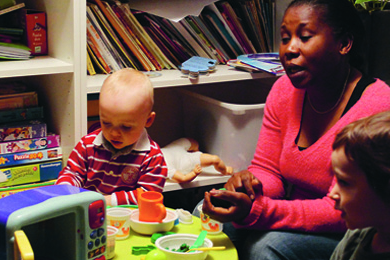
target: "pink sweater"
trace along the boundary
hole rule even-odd
[[[315,143],[301,152],[295,143],[300,127],[300,123],[305,91],[294,88],[287,76],[282,76],[274,85],[267,98],[263,122],[255,154],[252,163],[248,168],[263,184],[264,197],[257,197],[253,204],[250,214],[240,223],[235,223],[237,227],[252,228],[263,230],[291,230],[317,232],[341,232],[347,230],[338,210],[334,210],[334,202],[327,195],[335,181],[332,174],[330,157],[332,151],[331,147],[336,133],[344,126],[360,118],[390,109],[390,88],[382,81],[378,80],[366,90],[358,102],[323,136]],[[286,180],[293,185],[289,200],[284,199],[286,192]]]

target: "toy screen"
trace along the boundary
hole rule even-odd
[[[22,227],[22,228],[30,242],[34,253],[34,259],[39,260],[65,260],[76,259],[76,238],[77,234],[75,221],[76,217],[76,213],[68,213],[70,214],[63,215],[36,223]]]

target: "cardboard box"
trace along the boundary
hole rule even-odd
[[[40,138],[26,139],[22,140],[18,140],[6,142],[0,142],[0,154],[18,153],[21,152],[31,151],[43,149],[59,147],[60,145],[60,135],[50,134],[48,136]]]
[[[31,120],[29,121],[24,121],[8,123],[0,125],[0,142],[2,142],[22,139],[39,138],[47,136],[47,126],[44,122],[37,120]]]
[[[0,154],[0,167],[4,167],[33,163],[37,163],[41,162],[50,161],[62,158],[62,151],[61,147],[56,147],[58,148],[51,148],[33,151],[29,151],[16,153],[6,154]]]
[[[26,37],[27,41],[26,45],[31,49],[31,55],[35,56],[42,55],[48,55],[47,36],[47,28],[46,13],[44,12],[32,10],[27,10],[26,15]]]
[[[6,187],[24,184],[50,180],[57,179],[59,173],[62,169],[62,162],[63,161],[59,160],[54,161],[34,164],[25,165],[0,169],[0,187]]]

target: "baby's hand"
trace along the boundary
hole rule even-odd
[[[194,169],[195,170],[193,170],[196,175],[199,175],[202,171],[202,167],[198,164],[197,164]]]
[[[106,202],[106,206],[111,206],[111,195],[105,195],[104,197]]]

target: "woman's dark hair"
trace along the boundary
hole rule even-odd
[[[350,51],[350,64],[354,67],[362,71],[364,71],[365,66],[364,61],[365,56],[363,54],[365,50],[365,35],[364,26],[358,12],[351,2],[347,0],[293,0],[289,5],[287,9],[298,6],[307,5],[312,7],[321,13],[323,17],[319,17],[322,21],[330,26],[334,31],[335,37],[340,37],[346,34],[350,34],[353,38],[353,45]]]
[[[364,118],[360,119],[346,126],[338,133],[332,146],[333,150],[344,148],[345,154],[349,161],[355,163],[365,174],[369,184],[384,201],[390,202],[390,189],[389,185],[390,181],[390,111],[386,111]]]

